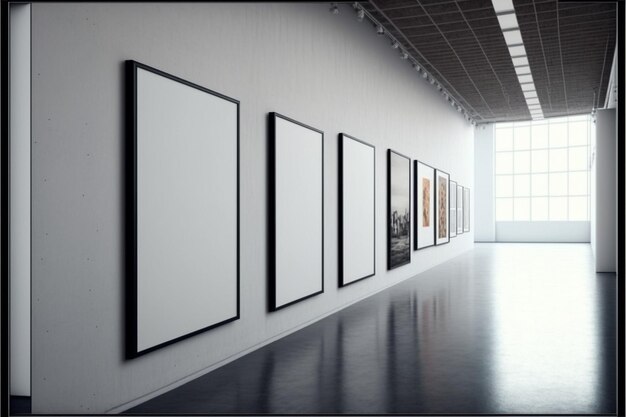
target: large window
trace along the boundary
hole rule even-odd
[[[495,193],[496,221],[589,221],[589,166],[591,123],[590,116],[580,116],[548,119],[529,122],[500,123],[495,125]]]

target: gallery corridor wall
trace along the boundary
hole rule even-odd
[[[386,271],[386,151],[389,147],[445,171],[460,184],[473,188],[473,128],[423,79],[366,23],[359,23],[350,5],[340,5],[340,15],[329,14],[327,4],[113,3],[34,3],[32,7],[32,238],[32,404],[34,413],[99,413],[122,410],[380,290],[404,280],[472,248],[473,231],[454,237],[449,244],[411,252],[412,263],[391,271]],[[124,190],[126,174],[123,163],[125,143],[124,60],[137,60],[240,101],[240,223],[241,319],[131,360],[124,359]],[[267,116],[272,110],[324,130],[324,293],[274,313],[267,310]],[[338,162],[338,133],[344,132],[376,146],[376,275],[348,287],[338,288]]]

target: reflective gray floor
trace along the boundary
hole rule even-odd
[[[464,413],[615,413],[615,274],[594,274],[589,244],[477,244],[475,249],[235,361],[221,368],[132,409],[131,413]]]

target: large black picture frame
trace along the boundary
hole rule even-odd
[[[413,160],[413,204],[414,210],[413,219],[414,223],[413,228],[413,250],[420,250],[435,246],[436,239],[435,222],[436,217],[434,200],[436,196],[434,192],[435,188],[435,177],[437,169],[419,160]],[[420,214],[418,211],[420,194],[419,192],[420,188],[419,183],[420,170],[419,168],[420,164],[432,170],[432,190],[430,198],[432,199],[433,203],[432,205],[433,209],[432,215],[433,227],[432,235],[433,237],[433,241],[430,245],[419,246],[419,239],[420,233],[419,228],[420,221],[419,223]]]
[[[458,218],[457,215],[457,182],[449,179],[449,223],[450,221],[449,230],[449,238],[455,238],[458,236],[457,227]],[[454,214],[453,211],[452,196],[454,196]],[[451,219],[454,219],[454,227],[452,227]]]
[[[341,132],[338,136],[338,174],[339,178],[338,185],[338,208],[339,212],[338,223],[338,282],[339,287],[344,287],[375,275],[376,271],[376,189],[375,185],[376,177],[376,150],[375,146],[349,135]],[[357,278],[350,281],[346,280],[344,268],[344,254],[345,250],[344,231],[345,220],[344,205],[344,176],[344,151],[344,141],[349,140],[372,149],[373,157],[372,161],[373,181],[373,205],[372,228],[373,239],[372,272],[363,276]]]
[[[387,155],[387,269],[391,270],[411,263],[411,241],[410,237],[411,231],[411,215],[410,211],[411,203],[411,159],[407,156],[388,148]],[[397,262],[393,262],[392,219],[392,186],[394,182],[394,176],[392,168],[392,157],[394,156],[406,159],[407,167],[406,188],[407,210],[408,208],[407,222],[409,223],[407,227],[407,243],[408,257],[402,257],[408,259],[402,259]]]
[[[450,175],[446,172],[437,168],[435,171],[435,230],[435,245],[438,246],[446,244],[450,242],[450,223],[449,218],[450,212],[449,208],[450,200]],[[440,183],[440,176],[443,176],[447,179],[445,179],[447,194],[447,200],[446,205],[444,212],[447,217],[447,229],[446,238],[438,238],[439,226],[439,217],[438,217],[440,205],[439,200],[439,196],[438,192]],[[445,239],[445,241],[439,241],[439,239]]]
[[[240,319],[240,137],[240,101],[136,61],[128,59],[125,63],[125,104],[126,108],[125,173],[124,191],[125,199],[125,217],[124,221],[126,246],[125,263],[125,359],[132,359],[231,322]],[[137,72],[138,68],[144,70],[227,101],[236,105],[236,245],[236,315],[218,322],[211,323],[201,328],[146,349],[137,349],[138,336],[138,203],[137,197],[138,189],[137,181],[138,177],[138,141]]]
[[[276,112],[270,112],[268,115],[268,272],[268,311],[271,312],[277,311],[315,296],[324,293],[324,172],[324,132],[320,130]],[[277,150],[276,141],[276,122],[278,118],[317,133],[321,136],[321,192],[320,196],[321,212],[321,257],[320,261],[321,265],[321,289],[283,304],[278,304],[276,295],[277,291],[277,235],[276,231],[277,227],[277,218],[276,214],[277,206],[277,189],[276,185],[277,175],[277,161],[276,154]],[[300,186],[306,187],[305,183]]]

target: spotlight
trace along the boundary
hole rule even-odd
[[[393,50],[394,49],[398,49],[400,46],[398,42],[394,41],[391,46]]]
[[[377,29],[376,33],[380,36],[384,35],[385,32],[383,27],[380,24],[377,28]]]
[[[422,76],[425,80],[428,76],[428,73],[427,72],[423,72]]]
[[[444,99],[447,101],[449,97],[447,93],[444,92],[443,95]]]
[[[330,9],[330,12],[335,15],[338,15],[339,13],[339,9],[336,4],[333,4]]]
[[[422,71],[421,70],[421,69],[420,65],[415,62],[413,64],[413,68],[418,72]]]
[[[365,14],[365,13],[363,9],[359,9],[357,13],[357,21],[362,22],[364,20]]]
[[[462,111],[462,110],[461,106],[457,106],[457,110],[460,114]]]
[[[455,105],[455,103],[453,99],[450,99],[450,104],[453,108]]]
[[[434,85],[435,83],[435,79],[431,77],[429,81],[431,85]]]
[[[402,52],[401,56],[399,57],[403,60],[407,60],[409,56],[407,52]]]
[[[438,91],[441,91],[442,89],[441,83],[440,85],[438,82],[436,87]]]

